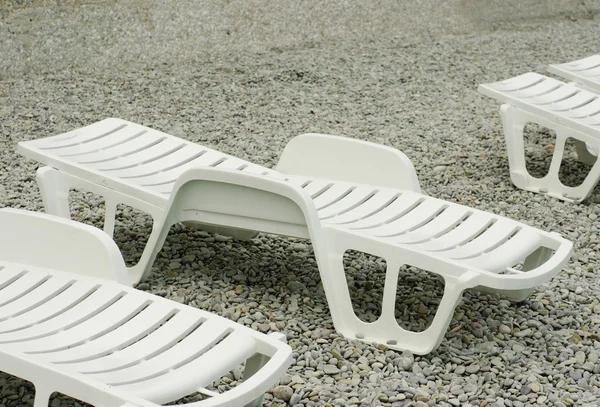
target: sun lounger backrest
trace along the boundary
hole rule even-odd
[[[381,145],[344,137],[319,134],[303,134],[292,139],[286,146],[275,169],[286,174],[290,174],[377,186],[410,190],[416,192],[421,192],[420,185],[414,168],[409,158],[403,153],[393,148]]]
[[[314,205],[307,194],[299,187],[287,182],[272,178],[266,178],[260,175],[242,173],[238,171],[218,170],[207,168],[195,168],[188,171],[181,176],[174,188],[171,198],[171,214],[177,219],[170,219],[167,223],[191,220],[212,225],[230,226],[245,229],[302,237],[310,237],[307,219],[318,220]],[[313,221],[312,228],[321,228],[317,221]]]
[[[130,282],[121,253],[114,245],[111,238],[100,230],[86,225],[58,218],[54,219],[49,219],[41,214],[30,213],[9,209],[3,209],[0,213],[0,227],[11,232],[10,234],[0,234],[0,252],[2,260],[6,262],[23,263],[33,266],[75,273],[93,277],[113,280],[129,286]],[[29,242],[25,246],[22,242]]]

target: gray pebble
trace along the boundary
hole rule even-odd
[[[573,258],[555,278],[539,286],[529,298],[516,305],[498,294],[467,291],[454,312],[455,318],[437,350],[422,357],[345,337],[335,331],[309,240],[262,234],[246,241],[174,224],[147,280],[136,288],[230,318],[262,332],[284,331],[294,351],[293,364],[265,400],[266,405],[294,404],[315,407],[329,405],[482,405],[526,406],[537,397],[537,404],[596,405],[600,390],[595,376],[600,373],[596,328],[600,320],[600,281],[594,272],[600,268],[600,195],[598,187],[582,204],[567,204],[555,198],[518,189],[510,181],[498,103],[477,93],[477,84],[541,69],[548,64],[578,58],[597,41],[597,6],[552,0],[546,8],[527,1],[488,2],[485,8],[469,7],[469,1],[440,3],[433,0],[373,3],[352,0],[344,7],[312,0],[295,6],[259,0],[255,8],[211,0],[199,10],[192,0],[182,0],[181,8],[168,7],[165,1],[146,4],[100,0],[91,6],[64,7],[53,1],[40,8],[27,2],[11,2],[1,13],[0,30],[8,40],[0,42],[0,206],[44,211],[34,172],[39,164],[14,153],[17,142],[72,130],[114,114],[271,168],[292,136],[313,130],[381,143],[401,149],[413,162],[422,186],[433,196],[513,218],[561,235],[574,242]],[[434,277],[401,272],[395,313],[410,330],[422,330],[430,323],[444,288]],[[377,320],[385,272],[384,261],[349,251],[345,261],[354,308],[361,320]],[[122,206],[118,211],[115,238],[128,265],[137,263],[151,230],[152,218]],[[78,191],[70,192],[72,217],[102,227],[103,198]],[[555,143],[547,132],[526,128],[527,167],[535,172],[544,168],[551,158],[544,146]],[[0,407],[15,407],[32,403],[33,388],[0,374]],[[576,151],[566,143],[566,181],[577,181],[589,168],[576,162]],[[53,398],[51,406],[61,407],[61,399]],[[219,386],[228,386],[229,375]]]
[[[276,386],[273,390],[273,395],[277,398],[286,402],[290,401],[294,392],[292,388],[288,386],[283,386],[279,385],[281,386]]]
[[[456,395],[460,395],[464,393],[462,386],[456,385],[454,387],[453,385],[450,389],[451,394]]]
[[[324,366],[323,370],[325,374],[332,375],[338,374],[340,371],[340,370],[337,366],[330,364],[328,364]]]
[[[478,365],[474,364],[466,367],[466,372],[469,374],[474,374],[478,372],[479,372],[480,368],[482,368]]]
[[[301,398],[301,397],[298,393],[294,393],[291,397],[289,401],[289,404],[293,406],[298,404],[300,402]]]

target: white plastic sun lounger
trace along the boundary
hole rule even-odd
[[[39,170],[38,177],[47,211],[68,217],[67,191],[74,186],[100,194],[106,198],[108,211],[106,231],[112,232],[113,206],[122,201],[154,216],[154,228],[137,269],[129,271],[133,282],[145,277],[172,223],[192,222],[221,227],[225,232],[241,228],[251,236],[257,231],[311,239],[335,327],[344,336],[370,342],[386,343],[392,349],[407,349],[420,354],[428,353],[439,345],[464,290],[470,288],[500,292],[516,302],[525,299],[534,288],[560,271],[570,257],[572,243],[553,233],[548,233],[508,219],[423,195],[413,166],[405,155],[392,148],[346,138],[313,134],[295,137],[286,147],[274,171],[139,125],[115,119],[106,120],[61,136],[19,143],[20,153],[49,165]],[[410,265],[442,275],[446,284],[443,298],[433,321],[428,329],[418,334],[399,327],[394,314],[399,270],[402,265]],[[349,248],[385,258],[387,269],[381,317],[373,323],[363,322],[354,314],[342,260],[343,255]]]
[[[574,82],[580,87],[587,89],[600,95],[600,55],[594,55],[586,58],[562,64],[550,64],[548,70],[552,73]]]
[[[596,94],[573,85],[535,73],[527,73],[505,81],[479,85],[479,92],[503,102],[500,111],[502,118],[507,147],[511,179],[515,186],[530,191],[542,193],[570,202],[580,202],[588,196],[600,179],[600,161],[596,160],[600,145],[600,97]],[[523,135],[524,128],[529,121],[556,131],[556,140],[552,159],[548,174],[542,178],[536,178],[530,175],[526,168]],[[565,186],[561,183],[558,175],[564,152],[565,143],[570,136],[576,143],[579,160],[593,166],[583,183],[576,187]]]
[[[282,340],[283,334],[265,335],[224,318],[131,288],[126,268],[118,249],[110,237],[93,227],[49,215],[3,208],[0,212],[0,348],[0,370],[32,382],[36,391],[34,407],[47,407],[50,394],[59,392],[96,406],[113,407],[153,407],[198,392],[205,396],[203,400],[185,405],[195,407],[220,406],[260,406],[263,393],[275,384],[291,363],[291,348]],[[222,393],[207,388],[234,369],[240,368],[245,361],[244,382]]]

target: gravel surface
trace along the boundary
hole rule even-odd
[[[56,134],[112,116],[147,125],[264,165],[274,165],[288,139],[303,132],[322,132],[369,140],[400,148],[413,160],[425,191],[434,196],[504,215],[547,230],[558,231],[575,243],[575,258],[557,278],[537,290],[529,300],[516,305],[493,295],[468,292],[458,308],[445,339],[437,351],[422,357],[341,338],[333,328],[309,241],[262,235],[246,243],[179,226],[175,226],[154,266],[154,275],[138,288],[223,315],[264,332],[284,331],[295,351],[293,365],[264,401],[269,406],[383,405],[388,406],[523,406],[527,405],[596,406],[600,395],[600,283],[596,277],[600,199],[598,190],[578,206],[516,189],[511,185],[497,103],[476,93],[476,85],[531,71],[545,72],[545,65],[597,54],[600,1],[468,0],[434,1],[320,2],[313,0],[292,3],[251,0],[167,2],[83,1],[41,2],[0,0],[0,206],[43,210],[34,174],[37,165],[14,153],[16,142]],[[382,261],[353,252],[346,260],[357,311],[366,320],[377,317],[383,272]],[[422,329],[430,318],[442,292],[436,278],[406,273],[397,308],[411,329]],[[128,263],[138,259],[149,232],[150,220],[142,214],[125,207],[120,210],[116,238]],[[531,127],[526,138],[532,172],[540,172],[549,162],[552,140],[549,132]],[[17,379],[0,375],[0,407],[32,404],[32,387]],[[103,206],[102,198],[73,193],[73,218],[100,226]],[[573,150],[562,174],[568,183],[580,179],[588,168],[576,162]],[[55,398],[51,406],[72,405],[72,401]]]

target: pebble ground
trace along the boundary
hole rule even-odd
[[[338,134],[398,147],[413,160],[424,189],[434,196],[510,217],[546,230],[558,231],[575,243],[574,259],[558,277],[538,289],[529,300],[516,305],[494,295],[467,292],[439,349],[425,357],[389,350],[384,346],[344,340],[333,328],[309,241],[262,235],[246,243],[176,225],[155,264],[153,276],[138,288],[223,315],[264,332],[285,331],[295,352],[293,364],[278,386],[265,396],[265,406],[321,406],[597,406],[600,395],[600,307],[598,269],[599,189],[582,204],[571,204],[516,189],[511,185],[497,103],[475,92],[477,85],[531,71],[545,73],[546,64],[581,58],[598,52],[600,1],[469,0],[421,1],[270,2],[265,0],[193,1],[44,1],[0,1],[0,206],[43,210],[35,178],[36,165],[15,153],[16,142],[60,133],[112,116],[144,124],[264,165],[273,166],[287,141],[304,132]],[[402,277],[397,313],[411,329],[422,329],[433,314],[441,289],[437,279],[407,272]],[[377,317],[383,277],[382,261],[357,253],[349,253],[346,264],[357,313],[367,320]],[[124,206],[119,212],[116,239],[129,263],[137,261],[149,232],[150,219]],[[531,126],[527,132],[527,155],[532,173],[541,173],[549,165],[551,133]],[[32,387],[19,379],[0,375],[0,407],[32,405]],[[100,226],[103,214],[103,198],[73,192],[73,218]],[[565,182],[578,182],[587,171],[571,148],[562,175]],[[51,406],[73,405],[75,401],[56,396]],[[235,375],[218,386],[232,385]]]

